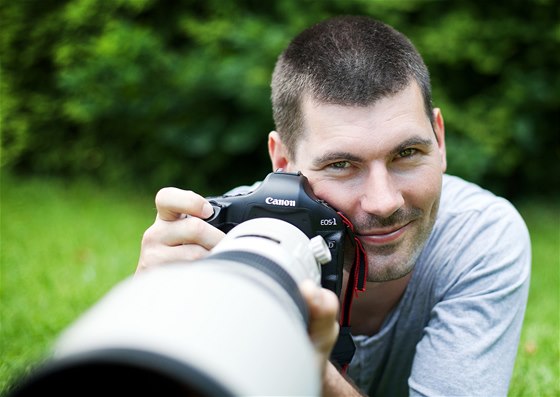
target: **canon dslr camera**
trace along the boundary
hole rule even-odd
[[[307,179],[301,172],[291,173],[278,171],[269,174],[259,186],[253,191],[245,194],[229,195],[208,198],[214,209],[214,215],[206,221],[226,233],[235,226],[249,219],[264,217],[279,219],[287,222],[297,227],[310,238],[320,235],[324,238],[331,252],[332,260],[322,266],[321,286],[340,295],[344,254],[344,243],[346,232],[346,226],[338,212],[324,201],[315,196]]]

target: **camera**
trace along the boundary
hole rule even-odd
[[[322,266],[321,271],[321,287],[331,290],[340,296],[342,281],[342,275],[344,256],[344,245],[347,228],[340,214],[328,204],[314,195],[307,178],[300,172],[294,173],[278,171],[269,174],[254,191],[244,194],[234,194],[207,198],[214,208],[214,214],[206,221],[226,233],[237,225],[247,220],[262,217],[282,220],[295,226],[299,229],[310,239],[316,236],[322,236],[330,249],[332,260]]]

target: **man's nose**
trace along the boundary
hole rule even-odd
[[[361,200],[361,208],[366,212],[380,217],[387,218],[404,205],[404,199],[395,177],[389,171],[386,166],[378,164],[371,168],[365,183]]]

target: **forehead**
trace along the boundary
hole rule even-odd
[[[319,102],[308,96],[302,101],[302,109],[304,125],[302,138],[298,147],[305,147],[306,151],[324,149],[332,150],[335,145],[346,148],[353,147],[357,150],[369,146],[376,146],[380,151],[384,149],[385,145],[393,146],[402,141],[409,139],[411,135],[424,136],[431,139],[433,132],[430,121],[426,113],[423,99],[420,89],[416,83],[412,83],[406,88],[392,96],[383,98],[367,106],[347,106],[323,103]]]

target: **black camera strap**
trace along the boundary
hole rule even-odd
[[[339,211],[338,213],[346,226],[348,234],[355,249],[355,255],[344,295],[340,317],[340,329],[339,336],[331,356],[341,368],[342,372],[345,373],[355,351],[355,346],[352,339],[350,327],[350,322],[351,308],[354,296],[361,292],[365,291],[367,278],[368,268],[367,254],[361,242],[355,233],[353,223],[343,214]]]

